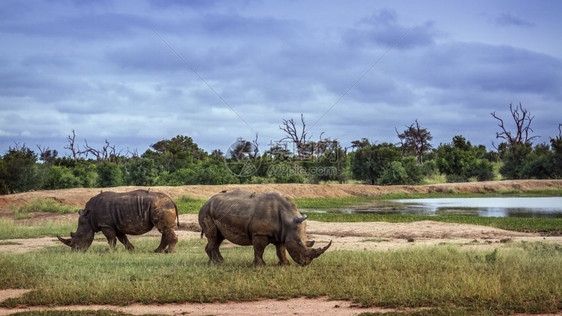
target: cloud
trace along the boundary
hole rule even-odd
[[[500,26],[504,26],[508,27],[511,26],[528,28],[536,26],[536,24],[532,22],[530,22],[521,18],[508,13],[502,13],[502,14],[494,18],[493,21],[496,24]]]
[[[345,42],[349,45],[357,47],[379,47],[388,48],[399,42],[395,49],[409,49],[431,45],[435,42],[437,34],[433,27],[433,22],[427,22],[420,26],[407,27],[398,23],[397,14],[394,10],[385,9],[364,19],[355,27],[349,30],[345,34]]]
[[[522,102],[536,116],[536,133],[556,133],[562,82],[562,59],[523,42],[484,41],[480,33],[466,38],[458,34],[444,36],[447,27],[443,19],[429,20],[416,12],[410,14],[399,6],[381,10],[365,3],[336,13],[327,11],[345,6],[334,1],[311,14],[298,5],[292,11],[261,2],[234,8],[227,2],[177,2],[101,3],[85,7],[65,1],[49,2],[36,1],[23,10],[14,10],[19,17],[8,17],[0,22],[0,35],[4,40],[0,62],[0,149],[15,142],[48,145],[62,152],[66,136],[74,129],[80,139],[101,147],[105,138],[123,148],[138,149],[141,153],[152,143],[179,135],[188,135],[208,151],[218,148],[224,151],[238,137],[253,139],[257,131],[262,145],[284,137],[278,127],[282,119],[298,119],[303,112],[310,127],[317,122],[313,134],[339,139],[345,144],[365,136],[376,142],[397,141],[394,129],[408,126],[416,119],[434,135],[435,145],[450,141],[454,135],[462,134],[473,143],[489,143],[494,138],[496,125],[489,113],[507,109],[508,104]],[[152,28],[158,32],[232,108],[247,121],[250,128],[157,37]],[[378,63],[339,101],[343,94],[411,27],[408,35]],[[485,31],[491,33],[501,28],[491,23]],[[4,9],[22,4],[1,2]]]

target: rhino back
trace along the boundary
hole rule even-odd
[[[203,208],[200,214],[200,223],[206,217],[210,218],[226,239],[237,244],[244,245],[251,245],[251,240],[253,235],[269,236],[272,240],[277,242],[284,241],[285,237],[294,217],[298,214],[294,205],[289,199],[277,193],[266,193],[258,194],[251,192],[238,190],[230,192],[218,194],[211,198]]]
[[[136,235],[145,233],[152,229],[151,213],[155,210],[159,197],[146,191],[141,190],[123,193],[104,192],[98,195],[88,202],[87,207],[92,212],[91,217],[92,225],[97,232],[102,228],[106,227],[110,227],[126,234]]]

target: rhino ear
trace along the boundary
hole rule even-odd
[[[299,224],[303,222],[307,219],[307,215],[306,214],[301,217],[297,217],[293,219],[293,222],[297,224]]]
[[[88,209],[83,209],[85,210],[80,210],[79,213],[80,216],[87,216],[89,214],[90,210]]]

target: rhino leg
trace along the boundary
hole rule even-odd
[[[277,244],[275,245],[276,247],[277,255],[279,259],[279,265],[291,265],[290,261],[287,259],[286,254],[286,246],[283,244]]]
[[[268,236],[253,235],[252,239],[252,243],[254,247],[254,259],[253,264],[257,266],[260,265],[264,265],[266,264],[264,260],[263,259],[263,254],[266,247],[270,242]]]
[[[173,229],[170,228],[162,231],[162,236],[161,241],[159,246],[155,251],[155,252],[160,253],[164,252],[169,253],[173,252],[176,243],[177,243],[178,239]]]
[[[116,233],[114,229],[109,227],[102,227],[101,230],[105,237],[106,237],[111,248],[112,249],[114,249],[116,245],[117,240],[116,237]]]
[[[204,229],[205,235],[207,238],[208,242],[205,248],[205,250],[210,259],[210,262],[219,264],[225,261],[224,260],[219,250],[220,245],[225,238],[215,225],[206,225],[206,228]]]
[[[133,250],[134,248],[134,247],[130,242],[127,237],[126,234],[119,232],[117,232],[116,235],[120,242],[124,245],[127,250]]]

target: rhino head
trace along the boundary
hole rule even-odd
[[[305,216],[293,218],[293,224],[295,229],[290,230],[293,232],[289,234],[285,243],[287,250],[294,261],[301,266],[305,266],[309,264],[316,258],[323,254],[331,245],[331,240],[328,245],[322,248],[312,248],[314,244],[314,241],[308,241],[305,233],[306,227],[306,223],[304,222],[307,218],[306,214]]]
[[[57,237],[61,242],[70,247],[74,250],[79,250],[86,251],[92,243],[94,238],[94,230],[91,225],[89,215],[89,210],[83,210],[79,212],[80,215],[76,232],[71,232],[70,234],[71,238],[63,238],[57,234]]]

